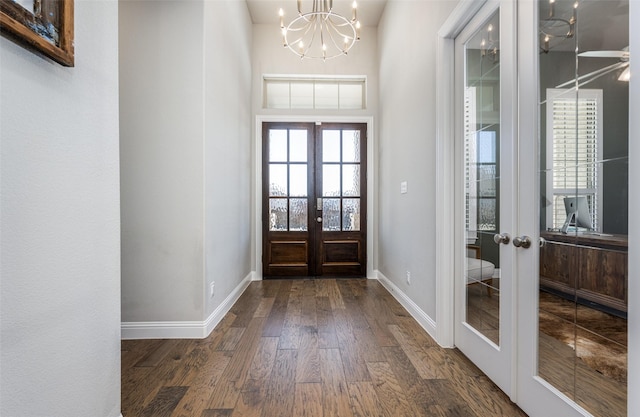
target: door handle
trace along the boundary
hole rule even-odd
[[[510,238],[509,234],[505,233],[503,234],[495,234],[493,238],[495,243],[497,244],[501,244],[501,243],[506,245],[507,244],[510,242]]]
[[[322,217],[317,217],[316,220],[318,223],[322,223]]]
[[[526,236],[521,236],[523,237],[517,237],[513,239],[513,245],[519,248],[521,247],[525,249],[529,248],[531,245],[531,241],[530,237]]]

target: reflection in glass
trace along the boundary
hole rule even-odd
[[[360,199],[348,199],[344,198],[343,201],[343,222],[342,231],[360,231]]]
[[[598,2],[556,0],[552,7],[547,0],[539,2],[541,55],[539,55],[540,97],[539,159],[540,163],[540,233],[547,243],[539,249],[540,265],[538,365],[538,375],[593,415],[601,417],[626,416],[627,390],[627,296],[628,174],[629,110],[628,83],[618,78],[629,64],[620,59],[629,44],[629,2],[625,0]],[[586,212],[588,220],[580,225],[565,222],[575,214],[566,202],[579,197],[586,198],[587,205],[576,214],[581,220]]]
[[[270,196],[288,196],[287,173],[287,165],[283,164],[270,164],[269,169],[269,177],[270,185],[269,190]]]
[[[498,230],[499,218],[498,207],[499,144],[500,84],[499,13],[497,10],[486,24],[465,44],[465,101],[464,116],[466,233],[467,243],[467,252],[465,272],[466,290],[466,322],[498,346],[500,341],[500,304],[499,247],[491,238]]]
[[[340,165],[334,164],[324,164],[323,167],[322,196],[341,196],[340,181]]]
[[[287,162],[287,130],[271,129],[269,132],[269,162]]]
[[[478,230],[496,230],[496,199],[480,199],[478,207]]]
[[[340,226],[340,199],[335,199],[323,198],[323,219],[322,223],[323,227],[323,231],[340,231],[341,227]]]
[[[360,165],[345,164],[341,167],[343,168],[342,185],[342,196],[360,196]]]
[[[308,204],[307,199],[302,199],[290,198],[289,225],[289,231],[307,231],[308,212],[307,208]]]
[[[269,231],[287,231],[287,199],[276,199],[272,198],[268,200],[270,205],[269,218]]]

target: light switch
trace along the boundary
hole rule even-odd
[[[402,181],[404,182],[401,182],[400,189],[401,194],[406,194],[408,190],[408,185],[406,181]]]

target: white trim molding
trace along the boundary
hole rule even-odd
[[[455,311],[454,286],[455,220],[455,183],[455,149],[454,145],[455,125],[454,82],[454,41],[460,32],[486,1],[461,0],[449,17],[438,31],[436,61],[436,74],[438,81],[436,88],[436,132],[437,137],[436,178],[437,189],[436,210],[436,239],[438,243],[436,253],[436,313],[438,320],[434,339],[443,347],[453,347],[455,343],[454,339]]]
[[[390,293],[409,313],[433,339],[439,343],[436,337],[436,330],[437,332],[436,322],[428,315],[407,295],[381,272],[379,271],[375,271],[379,281]]]
[[[303,115],[259,115],[255,117],[254,155],[255,153],[253,186],[254,198],[254,213],[253,234],[255,238],[254,244],[255,258],[254,271],[258,280],[262,279],[262,252],[263,248],[262,235],[262,123],[267,122],[341,123],[366,123],[367,127],[367,233],[366,251],[367,255],[366,277],[375,277],[375,270],[377,254],[377,227],[373,226],[377,224],[377,207],[375,203],[377,199],[377,143],[373,116],[365,115],[343,116]]]
[[[206,320],[202,321],[132,322],[121,322],[121,340],[146,339],[199,339],[206,338],[219,323],[237,301],[252,281],[256,280],[255,272],[250,272],[240,283],[226,298],[209,316]]]

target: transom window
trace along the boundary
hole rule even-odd
[[[366,79],[362,77],[324,78],[300,78],[269,76],[265,76],[263,80],[263,94],[264,98],[263,107],[270,109],[329,109],[354,110],[366,108]]]

